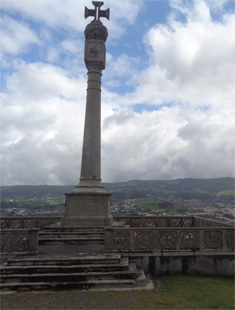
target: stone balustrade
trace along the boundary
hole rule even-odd
[[[190,216],[149,216],[145,217],[139,216],[125,216],[123,217],[114,217],[114,222],[123,222],[125,226],[126,225],[132,227],[193,227],[194,225],[194,217]]]
[[[37,228],[41,229],[46,226],[49,225],[54,224],[61,221],[62,217],[1,217],[0,221],[1,225],[1,229],[28,229]]]
[[[194,217],[194,226],[197,227],[234,227],[234,225],[232,224],[221,222],[200,217]]]
[[[203,218],[190,216],[149,216],[145,217],[139,216],[124,216],[122,217],[113,217],[114,222],[122,222],[125,226],[134,227],[234,227],[233,225]],[[1,229],[24,229],[39,228],[41,229],[46,226],[61,222],[62,217],[1,217],[0,221],[1,225],[0,224]]]
[[[38,233],[39,229],[5,229],[7,230],[2,230],[0,231],[1,241],[1,246],[0,244],[1,251],[1,255],[4,254],[36,254],[38,250]]]
[[[196,252],[218,255],[218,252],[226,254],[230,252],[233,253],[234,245],[234,228],[230,227],[217,227],[213,228],[209,227],[167,227],[167,229],[163,227],[145,228],[139,227],[137,228],[109,228],[105,229],[105,249],[114,252],[159,252],[163,254],[170,253],[179,255],[183,252],[191,252],[187,255],[191,255]]]

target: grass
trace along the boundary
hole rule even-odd
[[[193,191],[195,191],[199,193],[203,193],[208,194],[209,192],[199,188],[194,188]]]
[[[166,296],[169,304],[169,309],[234,309],[234,281],[232,277],[207,276],[195,275],[171,275],[158,278],[166,284],[166,290],[159,293]]]
[[[219,196],[219,197],[224,195],[225,196],[230,196],[234,197],[235,193],[233,190],[225,190],[220,192],[219,193],[218,191],[217,196]]]
[[[138,209],[143,211],[146,210],[153,212],[163,212],[166,210],[158,207],[160,206],[158,204],[164,201],[165,200],[161,200],[154,198],[152,199],[145,199],[137,200],[135,203],[135,205]]]
[[[149,310],[168,309],[221,309],[225,310],[234,309],[234,282],[232,277],[211,276],[191,275],[167,275],[163,276],[154,276],[155,290],[149,291],[99,292],[87,292],[73,291],[51,292],[17,293],[1,296],[1,310],[17,309],[32,310],[36,309],[40,310],[79,309],[93,309],[97,310],[102,309],[131,309],[136,310],[145,309]]]

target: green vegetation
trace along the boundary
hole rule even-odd
[[[4,310],[22,309],[26,310],[43,309],[45,310],[50,309],[97,309],[137,309],[169,309],[221,309],[225,310],[234,309],[234,282],[232,277],[210,276],[188,275],[166,275],[164,276],[154,276],[155,290],[149,291],[131,291],[103,292],[81,292],[77,291],[45,292],[23,293],[11,294],[1,296],[1,309]]]
[[[3,216],[12,216],[19,215],[17,212],[21,211],[23,213],[20,215],[29,216],[33,216],[37,215],[41,216],[43,215],[50,216],[63,216],[64,214],[64,198],[58,199],[60,198],[52,198],[48,199],[44,198],[45,199],[37,198],[30,199],[24,198],[19,198],[15,200],[10,199],[6,199],[1,201],[0,215]]]
[[[165,201],[157,199],[140,199],[135,201],[135,205],[138,209],[139,210],[157,213],[166,211],[163,209]],[[162,206],[160,205],[163,204]]]
[[[202,190],[204,189],[196,188],[192,190],[196,191],[195,192],[201,193],[208,194],[208,191]]]
[[[169,215],[178,215],[183,214],[186,212],[198,212],[198,210],[194,210],[194,207],[187,206],[176,204],[171,203],[171,202],[160,199],[155,198],[157,199],[151,198],[153,199],[140,199],[135,201],[135,205],[137,209],[142,211],[155,213],[155,214],[164,212],[168,214]]]
[[[235,178],[203,179],[189,179],[181,179],[169,181],[160,181],[156,180],[146,181],[140,181],[138,180],[126,182],[108,183],[104,184],[107,189],[113,194],[113,198],[118,199],[145,198],[159,197],[163,199],[175,199],[179,200],[196,199],[208,201],[210,200],[225,201],[233,203],[235,194],[234,189]],[[29,198],[49,198],[53,197],[63,198],[65,193],[73,191],[74,185],[68,186],[50,186],[44,185],[42,186],[7,186],[1,187],[1,193],[2,199]]]
[[[159,197],[165,199],[183,199],[181,200],[197,199],[206,201],[217,200],[225,200],[228,202],[233,202],[234,198],[234,178],[203,179],[193,179],[181,179],[169,181],[160,181],[156,180],[146,181],[141,181],[137,180],[128,182],[110,183],[105,184],[108,190],[113,193],[113,197],[118,199],[135,198],[144,198]],[[228,191],[233,195],[221,196],[217,196],[218,192]]]
[[[219,192],[218,191],[217,196],[223,196],[221,195],[230,196],[234,196],[234,191],[230,190],[227,190],[223,191]]]

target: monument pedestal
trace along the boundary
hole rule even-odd
[[[90,188],[77,188],[71,193],[65,194],[66,198],[65,216],[62,221],[62,226],[107,226],[111,225],[113,220],[112,216],[110,212],[110,202],[111,194],[103,188],[98,189]]]

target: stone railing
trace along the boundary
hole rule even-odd
[[[225,227],[221,228],[217,227],[215,228],[207,227],[202,228],[190,227],[180,227],[172,228],[174,227],[165,228],[161,227],[155,228],[138,228],[110,228],[105,229],[105,249],[110,251],[119,252],[148,252],[153,253],[160,252],[163,256],[167,253],[171,252],[171,255],[177,255],[183,252],[191,252],[183,255],[194,255],[192,254],[199,251],[205,253],[214,254],[220,252],[231,252],[233,255],[234,243],[234,228]]]
[[[125,226],[126,225],[132,227],[235,227],[231,224],[225,223],[207,219],[198,217],[190,216],[151,216],[147,217],[137,216],[125,216],[123,217],[114,217],[114,222],[123,222]]]
[[[151,216],[147,217],[137,216],[126,216],[122,217],[113,217],[114,222],[118,222],[122,223],[126,226],[133,227],[193,227],[234,227],[234,225],[220,222],[203,218],[190,216]],[[0,222],[1,223],[0,228],[3,229],[27,229],[38,228],[40,229],[46,226],[61,222],[62,217],[1,217]]]
[[[125,216],[123,217],[114,217],[114,222],[123,222],[125,226],[126,225],[130,226],[131,227],[193,227],[194,225],[194,218],[191,216],[152,216],[146,217],[138,216],[134,217],[129,216]]]
[[[1,238],[0,237],[1,243],[0,247],[1,249],[1,254],[35,254],[37,253],[38,245],[38,229],[5,229],[7,230],[2,230],[0,231],[1,235],[0,234]]]
[[[38,228],[40,229],[48,225],[54,224],[61,221],[62,217],[1,217],[0,221],[1,225],[1,229],[27,229]]]
[[[225,223],[217,221],[204,218],[200,217],[194,217],[194,226],[197,227],[234,227],[234,225],[233,224]]]

